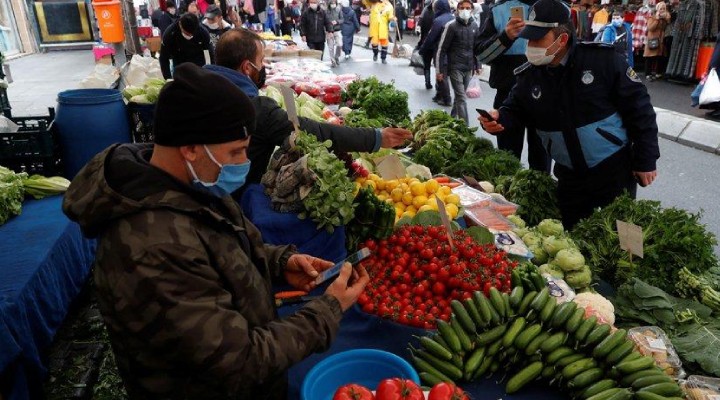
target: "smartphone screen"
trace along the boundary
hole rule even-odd
[[[511,18],[517,18],[524,19],[524,8],[521,6],[514,6],[516,7],[511,7],[510,12]]]

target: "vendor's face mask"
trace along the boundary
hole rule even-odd
[[[553,61],[558,52],[560,51],[561,47],[558,47],[551,55],[546,53],[560,40],[560,35],[551,45],[546,48],[539,47],[535,47],[527,46],[526,51],[526,57],[530,63],[536,66],[541,66],[549,64]]]
[[[186,40],[190,40],[195,36],[193,35],[189,35],[183,31],[182,34],[182,35]]]
[[[266,70],[264,65],[260,68],[257,67],[254,63],[250,62],[249,62],[252,67],[256,69],[257,72],[258,70],[258,79],[255,83],[258,88],[260,89],[265,86],[266,76]]]
[[[309,7],[313,10],[317,10],[318,6],[318,4],[309,4]]]
[[[245,183],[251,164],[251,160],[238,164],[227,164],[223,165],[218,162],[206,146],[204,144],[203,148],[210,159],[220,168],[220,172],[215,182],[208,183],[200,180],[194,170],[190,162],[185,160],[193,179],[192,185],[197,189],[208,192],[213,195],[220,197],[231,194],[242,187]]]

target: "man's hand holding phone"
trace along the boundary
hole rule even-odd
[[[489,133],[494,135],[500,133],[504,131],[504,127],[496,121],[499,119],[499,111],[494,109],[489,112],[481,109],[475,109],[480,115],[478,118],[479,121],[484,130]]]

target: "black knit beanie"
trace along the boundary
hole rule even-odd
[[[162,146],[177,147],[186,145],[226,143],[247,138],[255,129],[255,110],[249,98],[229,80],[215,73],[203,69],[192,63],[188,62],[180,65],[175,69],[173,79],[166,84],[161,91],[156,105],[153,130],[155,143]]]

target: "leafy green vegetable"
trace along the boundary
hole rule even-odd
[[[328,150],[332,145],[331,141],[319,142],[315,136],[302,132],[296,137],[296,146],[302,153],[308,157],[307,162],[308,167],[317,177],[310,192],[303,200],[304,212],[299,214],[299,218],[309,218],[318,224],[318,229],[326,228],[331,233],[335,226],[344,226],[353,218],[354,212],[353,199],[354,183],[349,180],[344,163]]]
[[[416,214],[412,219],[411,225],[430,226],[442,226],[442,220],[439,213],[437,211],[427,210],[429,211],[424,211]]]
[[[10,218],[21,213],[22,204],[24,197],[24,192],[23,181],[28,175],[24,173],[15,174],[11,169],[0,166],[0,225],[4,224]]]
[[[574,246],[574,245],[568,238],[562,237],[549,236],[544,238],[542,242],[542,246],[545,251],[549,257],[554,258],[561,250],[570,248]]]
[[[719,264],[713,250],[717,242],[714,235],[706,230],[700,222],[700,215],[673,208],[662,209],[659,202],[646,200],[634,200],[626,195],[618,198],[611,204],[578,223],[572,232],[572,236],[594,272],[616,287],[636,277],[667,292],[679,295],[684,295],[677,287],[679,270],[684,267],[694,274],[702,275]],[[634,258],[630,260],[628,253],[620,249],[618,235],[616,231],[616,219],[636,224],[643,228],[644,258]]]
[[[462,177],[464,175],[471,176],[480,181],[489,181],[494,183],[496,178],[505,175],[513,174],[520,170],[522,166],[519,160],[512,154],[506,151],[494,150],[488,151],[483,149],[484,154],[466,153],[456,162],[444,169],[443,173],[452,176]]]
[[[538,271],[542,274],[548,274],[556,278],[563,279],[565,275],[562,269],[556,265],[552,264],[544,264],[539,267],[538,266]]]
[[[508,186],[504,179],[495,179],[496,190],[505,195],[507,199],[519,205],[517,214],[532,226],[539,224],[543,219],[560,219],[560,214],[556,194],[557,186],[557,182],[548,174],[538,171],[527,169],[529,170],[519,170],[512,178],[511,182]]]
[[[383,120],[368,118],[367,113],[361,110],[353,110],[344,118],[345,126],[351,127],[362,128],[381,128],[387,125]]]
[[[553,263],[561,268],[564,272],[568,272],[577,271],[584,269],[585,265],[585,259],[583,255],[577,249],[573,248],[568,248],[558,251],[553,261]]]
[[[540,233],[545,236],[559,236],[564,234],[564,228],[560,220],[554,219],[545,219],[538,224],[537,228]]]
[[[707,373],[715,376],[720,377],[720,341],[720,323],[716,322],[706,325],[690,324],[681,328],[676,335],[673,336],[671,340],[677,352],[684,362],[691,362],[696,363]]]
[[[366,114],[368,119],[376,119],[381,120],[388,119],[394,124],[398,124],[402,123],[408,119],[410,113],[408,103],[408,97],[407,93],[396,89],[393,82],[389,83],[383,83],[374,76],[363,80],[358,80],[350,83],[342,95],[343,101],[352,101],[352,108],[357,109],[362,109]]]
[[[588,287],[592,281],[592,274],[590,268],[587,266],[582,266],[580,270],[573,270],[565,273],[564,279],[569,286],[573,288],[581,288]]]
[[[483,227],[477,226],[472,226],[465,231],[471,237],[479,244],[495,244],[495,236],[487,229]]]
[[[686,268],[681,268],[678,273],[678,282],[675,290],[684,297],[687,298],[694,298],[712,309],[716,312],[720,313],[720,293],[713,288],[711,282],[703,277],[694,275],[693,273]]]
[[[69,187],[71,182],[65,178],[57,176],[53,177],[46,177],[39,175],[32,175],[23,182],[25,194],[33,196],[36,199],[40,199],[45,197],[65,193]]]
[[[346,238],[346,247],[350,252],[357,251],[359,244],[370,238],[384,239],[392,234],[396,215],[395,208],[389,203],[378,199],[371,188],[364,188],[359,191],[354,200],[355,213],[353,218],[347,225],[345,230]]]

